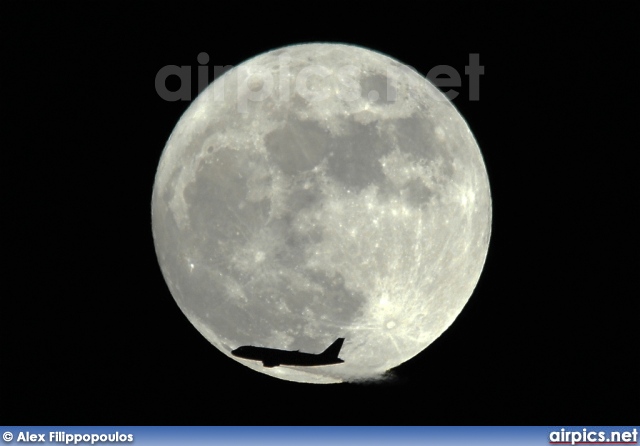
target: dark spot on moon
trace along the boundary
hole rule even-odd
[[[450,144],[437,139],[435,126],[432,119],[428,119],[418,116],[411,116],[413,117],[399,119],[393,122],[394,132],[396,134],[398,145],[402,151],[413,155],[416,160],[423,160],[427,165],[435,160],[442,160],[442,165],[439,170],[438,175],[447,178],[453,175],[453,159],[451,152]]]
[[[366,77],[361,80],[361,94],[363,98],[366,98],[372,102],[382,104],[395,102],[397,95],[396,89],[387,77],[381,74],[374,74],[374,75]]]
[[[329,143],[331,138],[327,130],[321,128],[317,123],[293,120],[288,120],[284,127],[273,131],[265,136],[265,144],[270,157],[280,168],[285,174],[292,175],[312,169],[322,161],[328,152]]]
[[[434,195],[434,192],[425,186],[422,180],[416,178],[409,181],[400,189],[399,193],[409,203],[419,207],[429,202]]]
[[[248,192],[247,179],[250,174],[248,170],[251,163],[259,160],[249,158],[256,155],[247,152],[224,148],[217,151],[212,162],[203,161],[198,165],[195,176],[195,181],[186,186],[183,193],[185,202],[188,206],[189,220],[194,236],[209,243],[219,240],[229,241],[234,240],[245,240],[255,228],[260,227],[266,218],[270,207],[270,201],[265,199],[255,203],[248,202],[245,206],[239,208],[238,204],[244,202]],[[213,246],[212,250],[218,249],[217,245]]]
[[[379,184],[386,179],[378,160],[391,151],[390,141],[380,137],[374,123],[365,125],[351,121],[347,123],[348,128],[345,134],[334,139],[331,146],[334,156],[328,158],[329,172],[331,176],[337,179],[353,192],[359,192],[366,187],[372,184]]]
[[[378,160],[391,151],[390,141],[379,135],[375,123],[365,125],[346,119],[341,122],[344,130],[342,135],[333,135],[316,122],[289,120],[283,128],[274,131],[265,136],[265,145],[271,158],[285,174],[295,176],[307,172],[326,160],[328,164],[328,175],[345,185],[345,189],[356,193],[373,183],[378,185],[386,179]]]

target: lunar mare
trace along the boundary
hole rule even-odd
[[[477,284],[487,253],[491,227],[491,199],[487,175],[480,151],[465,121],[446,98],[421,75],[389,57],[359,47],[337,44],[306,44],[283,48],[257,56],[230,70],[204,90],[181,117],[167,143],[157,171],[152,200],[152,224],[157,256],[166,282],[180,308],[201,334],[226,355],[257,371],[287,380],[315,383],[328,383],[375,377],[417,355],[446,330],[462,310]],[[243,344],[318,353],[340,336],[346,339],[340,355],[345,363],[329,366],[264,368],[261,363],[235,357],[229,352]]]

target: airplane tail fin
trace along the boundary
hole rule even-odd
[[[339,359],[338,355],[342,347],[344,340],[344,338],[338,338],[335,342],[330,345],[325,351],[321,353],[321,356],[326,358],[330,358]]]

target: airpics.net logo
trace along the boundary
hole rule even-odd
[[[552,431],[549,435],[549,444],[558,445],[582,445],[586,444],[593,445],[597,444],[616,445],[633,445],[638,444],[638,433],[636,428],[628,431],[601,431],[591,430],[584,428],[578,431],[567,430],[563,428],[558,431]]]
[[[164,100],[170,102],[191,100],[208,86],[210,81],[209,56],[206,52],[200,52],[197,57],[198,64],[195,70],[190,65],[166,65],[159,69],[155,77],[155,88],[158,95]],[[463,71],[466,78],[455,68],[449,65],[437,65],[430,69],[425,77],[432,84],[439,88],[446,100],[453,100],[460,94],[459,90],[463,85],[463,78],[468,82],[468,101],[480,101],[480,76],[485,74],[484,66],[480,64],[480,57],[478,53],[470,53]],[[246,97],[250,102],[259,102],[275,95],[277,90],[279,95],[279,100],[287,100],[292,96],[287,83],[285,93],[282,80],[291,74],[289,69],[292,61],[286,56],[278,56],[278,83],[274,78],[273,73],[269,70],[261,70],[250,73],[241,73],[236,92],[238,96]],[[327,67],[317,64],[310,64],[297,72],[292,83],[294,93],[311,102],[324,99],[316,90],[309,85],[330,75]],[[341,89],[345,97],[339,98],[348,101],[361,97],[360,93],[350,96],[354,86],[359,86],[360,69],[351,65],[346,65],[330,72],[347,88]],[[383,99],[389,102],[396,101],[394,86],[388,84],[385,91],[372,90],[361,92],[374,102]],[[230,65],[215,65],[213,69],[213,80],[217,80],[225,73],[234,67]],[[224,100],[224,86],[220,86],[218,94],[214,96],[214,100]],[[407,65],[402,65],[398,68],[414,74],[419,72]],[[440,97],[434,97],[435,100],[444,100]],[[193,85],[197,86],[194,96]]]

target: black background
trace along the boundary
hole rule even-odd
[[[330,424],[399,425],[470,424],[640,424],[638,313],[638,98],[638,6],[634,3],[557,5],[551,2],[451,3],[399,3],[347,5],[329,2],[241,4],[231,8],[229,2],[177,3],[169,6],[147,3],[2,3],[2,141],[4,285],[1,298],[0,420],[1,424]],[[425,74],[435,65],[450,65],[462,73],[471,53],[478,53],[485,72],[480,81],[480,101],[470,101],[466,75],[454,104],[467,121],[483,152],[493,192],[493,232],[486,265],[472,298],[454,324],[423,353],[394,370],[396,380],[374,385],[307,385],[282,381],[254,372],[229,359],[207,342],[182,314],[167,289],[156,260],[151,231],[150,199],[156,167],[166,140],[189,101],[164,102],[155,91],[154,76],[163,65],[197,65],[197,54],[207,52],[210,66],[237,65],[252,56],[280,46],[313,41],[353,43],[386,53]]]

